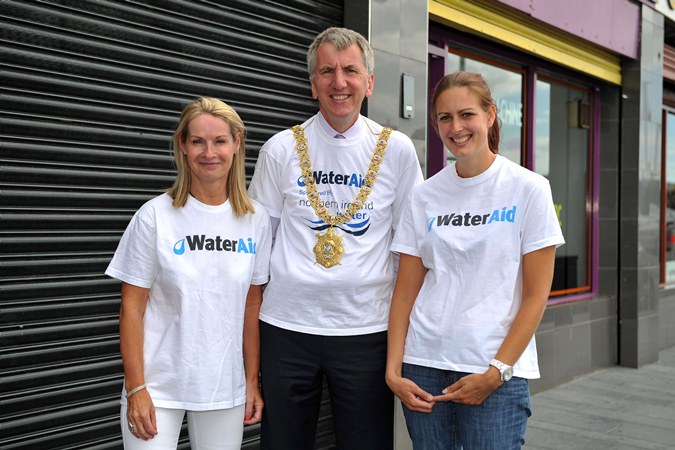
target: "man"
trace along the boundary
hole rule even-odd
[[[267,208],[277,229],[271,262],[271,279],[265,291],[260,315],[262,388],[264,403],[261,444],[263,450],[301,450],[314,448],[323,377],[327,379],[331,396],[338,448],[354,450],[385,450],[393,448],[393,398],[384,381],[388,312],[395,274],[394,263],[389,249],[393,232],[409,190],[423,179],[412,141],[403,134],[381,126],[359,114],[363,100],[372,94],[374,83],[374,59],[372,49],[363,36],[345,28],[329,28],[317,36],[308,51],[307,60],[313,97],[318,100],[320,112],[299,126],[277,133],[262,147],[249,193]]]

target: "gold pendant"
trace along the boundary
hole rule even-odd
[[[317,239],[317,243],[313,248],[316,257],[316,261],[324,267],[329,268],[340,264],[340,258],[344,251],[342,244],[343,237],[339,236],[333,232],[333,227],[331,226],[326,233],[322,234],[320,232],[316,233]]]

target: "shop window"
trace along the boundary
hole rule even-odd
[[[662,184],[663,202],[661,233],[662,250],[661,253],[661,282],[665,284],[675,284],[675,113],[667,110],[664,114],[664,119],[663,170]]]
[[[590,252],[589,241],[589,228],[590,216],[588,212],[589,194],[588,189],[590,144],[591,140],[590,103],[589,93],[578,88],[553,81],[538,79],[536,83],[536,98],[533,158],[531,169],[547,178],[550,183],[557,215],[567,244],[557,249],[552,295],[581,292],[590,288],[588,257]]]

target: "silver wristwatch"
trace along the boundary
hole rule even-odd
[[[512,378],[513,374],[513,367],[506,364],[494,358],[490,363],[490,365],[498,369],[500,373],[500,377],[502,382],[508,382]]]

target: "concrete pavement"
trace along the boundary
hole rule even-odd
[[[675,346],[660,352],[658,362],[635,369],[618,366],[601,370],[532,396],[533,415],[528,422],[525,450],[592,450],[675,449]]]

